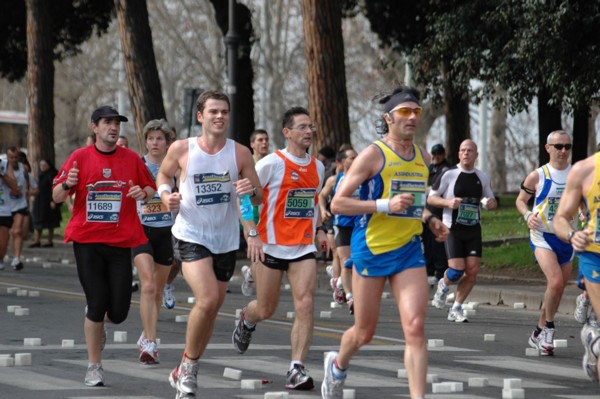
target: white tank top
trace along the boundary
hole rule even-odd
[[[172,229],[173,235],[178,239],[199,244],[205,247],[214,254],[225,253],[239,249],[239,223],[237,207],[237,199],[233,182],[238,180],[238,169],[235,154],[235,141],[228,139],[223,149],[216,154],[212,155],[205,152],[198,146],[196,138],[188,139],[189,150],[185,180],[180,182],[179,190],[182,197],[179,211]]]
[[[539,177],[539,182],[536,190],[534,208],[534,213],[537,213],[538,217],[542,222],[542,226],[541,231],[554,234],[553,221],[554,216],[558,207],[559,201],[565,188],[567,176],[571,168],[571,164],[565,170],[559,170],[552,167],[548,164],[537,169]]]

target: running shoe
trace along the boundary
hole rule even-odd
[[[294,368],[288,371],[286,377],[286,389],[303,390],[309,390],[314,388],[313,380],[307,373],[303,365],[294,364]]]
[[[576,307],[574,313],[574,317],[576,321],[582,324],[586,323],[588,318],[588,314],[590,302],[583,292],[576,299]]]
[[[441,285],[445,283],[444,282],[442,278],[438,283],[438,286],[433,298],[432,302],[432,306],[433,306],[439,309],[443,309],[445,306],[446,299],[448,295],[449,289],[449,287],[443,286]]]
[[[164,288],[163,289],[163,306],[167,309],[172,309],[175,307],[176,303],[176,299],[174,295],[174,286],[171,284],[165,284]]]
[[[345,293],[343,288],[342,283],[340,278],[334,278],[329,281],[333,290],[333,298],[336,303],[340,304],[344,304],[346,301]]]
[[[251,341],[252,336],[252,332],[256,331],[254,326],[251,330],[244,324],[246,309],[244,308],[241,313],[240,318],[232,336],[232,342],[236,350],[241,354],[245,353],[249,346]]]
[[[142,350],[139,357],[139,362],[144,365],[151,365],[158,364],[159,360],[158,351],[156,343],[152,341],[146,340]]]
[[[140,352],[144,349],[145,346],[148,341],[145,337],[144,335],[144,331],[143,330],[138,340],[137,341],[137,345]]]
[[[554,347],[554,336],[555,330],[554,328],[550,328],[544,327],[543,332],[543,339],[540,340],[540,346],[542,350],[547,352],[549,356],[550,355],[553,355]]]
[[[329,352],[325,354],[324,365],[324,376],[321,388],[321,394],[323,399],[343,399],[343,388],[346,377],[346,373],[342,376],[336,375],[333,369],[335,360],[337,356],[337,352]]]
[[[596,314],[593,309],[591,309],[587,322],[590,326],[597,328],[598,326],[599,328]]]
[[[22,262],[19,257],[16,257],[12,259],[11,264],[12,268],[17,271],[22,270],[24,266]]]
[[[447,316],[448,321],[457,322],[457,323],[468,322],[468,318],[467,317],[464,313],[462,309],[451,309],[448,313],[448,318]]]
[[[595,354],[593,349],[597,344],[600,337],[600,333],[598,329],[586,323],[581,329],[580,338],[585,350],[582,362],[582,366],[589,379],[592,381],[598,381],[598,356]]]
[[[352,316],[354,313],[354,303],[352,294],[347,294],[346,298],[346,302],[348,309],[349,312]]]
[[[536,337],[535,334],[535,330],[533,331],[528,340],[528,344],[533,348],[538,349],[540,355],[545,356],[553,355],[553,352],[550,352],[543,347],[543,343],[545,339],[545,337],[546,329],[544,328]]]
[[[195,395],[197,388],[197,376],[199,365],[197,361],[192,363],[183,362],[170,373],[169,377],[169,381],[172,387],[178,391],[177,397],[181,397],[181,394],[186,395],[190,394]]]
[[[248,297],[253,295],[254,287],[254,281],[251,269],[248,265],[244,265],[241,269],[243,280],[241,287],[242,294]]]
[[[88,366],[84,382],[86,386],[91,386],[89,387],[98,386],[104,386],[104,376],[102,364],[98,363],[96,364],[92,364],[88,365]]]
[[[328,276],[330,279],[334,277],[333,274],[333,265],[328,265],[326,268],[326,272]]]

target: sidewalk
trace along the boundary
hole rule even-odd
[[[528,310],[539,310],[542,304],[545,288],[545,281],[542,276],[538,278],[522,278],[510,276],[494,275],[481,271],[477,282],[467,300],[474,302],[487,303],[494,306],[507,306],[512,308],[515,303],[523,303]],[[30,241],[26,242],[23,251],[23,256],[25,260],[25,268],[29,262],[37,263],[46,262],[62,264],[63,260],[74,267],[75,263],[72,244],[66,244],[58,236],[53,248],[26,248]],[[559,313],[572,315],[574,311],[576,298],[581,292],[573,280],[566,288],[563,298],[559,307]],[[330,290],[329,283],[326,275],[324,262],[318,262],[319,272],[319,278],[318,291]],[[244,259],[239,259],[235,274],[240,274],[241,265],[249,263]],[[5,271],[12,271],[8,263]],[[453,293],[455,288],[450,288]]]

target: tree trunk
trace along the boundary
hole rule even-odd
[[[505,107],[499,108],[493,107],[491,117],[490,136],[489,167],[491,184],[496,194],[507,192],[506,169],[506,134],[507,110]]]
[[[539,128],[538,133],[538,152],[539,166],[546,164],[549,160],[549,155],[545,149],[548,134],[553,131],[562,129],[561,112],[560,108],[548,104],[549,96],[544,89],[540,89],[538,96],[538,124]]]
[[[116,9],[127,77],[129,93],[136,133],[137,143],[140,153],[144,153],[143,127],[149,120],[165,118],[165,111],[162,96],[161,88],[152,41],[152,33],[150,29],[146,0],[114,0]]]
[[[49,1],[43,0],[26,0],[27,14],[27,33],[28,63],[27,76],[29,113],[28,118],[29,127],[27,144],[28,156],[33,172],[37,175],[39,162],[42,158],[55,162],[54,139],[54,107],[53,103],[54,91],[54,68],[53,59],[52,24]]]
[[[572,158],[572,164],[580,160],[585,159],[588,155],[587,149],[588,139],[589,121],[590,113],[588,108],[574,111],[573,139]]]
[[[593,105],[590,110],[590,115],[588,123],[588,154],[593,154],[599,150],[599,143],[596,142],[596,135],[595,122],[600,112],[600,111],[597,105]]]
[[[442,69],[444,78],[444,108],[446,120],[446,150],[447,158],[452,165],[458,163],[458,153],[461,142],[471,137],[470,132],[469,99],[467,87],[456,87],[451,71],[447,65],[443,65]]]
[[[235,118],[236,131],[234,135],[235,140],[249,147],[250,141],[250,135],[255,128],[254,115],[254,91],[253,87],[254,77],[254,72],[250,55],[252,46],[253,27],[251,13],[247,6],[236,2],[236,31],[239,36],[237,66],[237,82],[235,82],[236,91],[235,95],[236,105],[236,110],[235,115],[231,115],[231,118]],[[217,23],[223,34],[226,35],[229,29],[229,21],[228,17],[229,7],[228,1],[222,0],[210,0],[215,10],[215,15]]]
[[[344,58],[344,45],[341,24],[341,2],[334,0],[301,0],[305,45],[305,54],[307,63],[308,99],[309,112],[314,123],[317,127],[317,132],[313,140],[312,150],[314,154],[321,148],[328,145],[335,149],[339,148],[341,144],[350,143],[350,126],[348,114],[348,101],[346,89],[346,82]]]

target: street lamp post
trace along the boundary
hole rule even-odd
[[[225,37],[225,41],[227,49],[227,84],[226,91],[230,99],[231,106],[230,109],[229,132],[229,137],[235,140],[237,133],[236,106],[237,65],[239,37],[236,31],[236,0],[229,0],[229,7],[228,14],[229,20],[228,27],[228,31]]]

